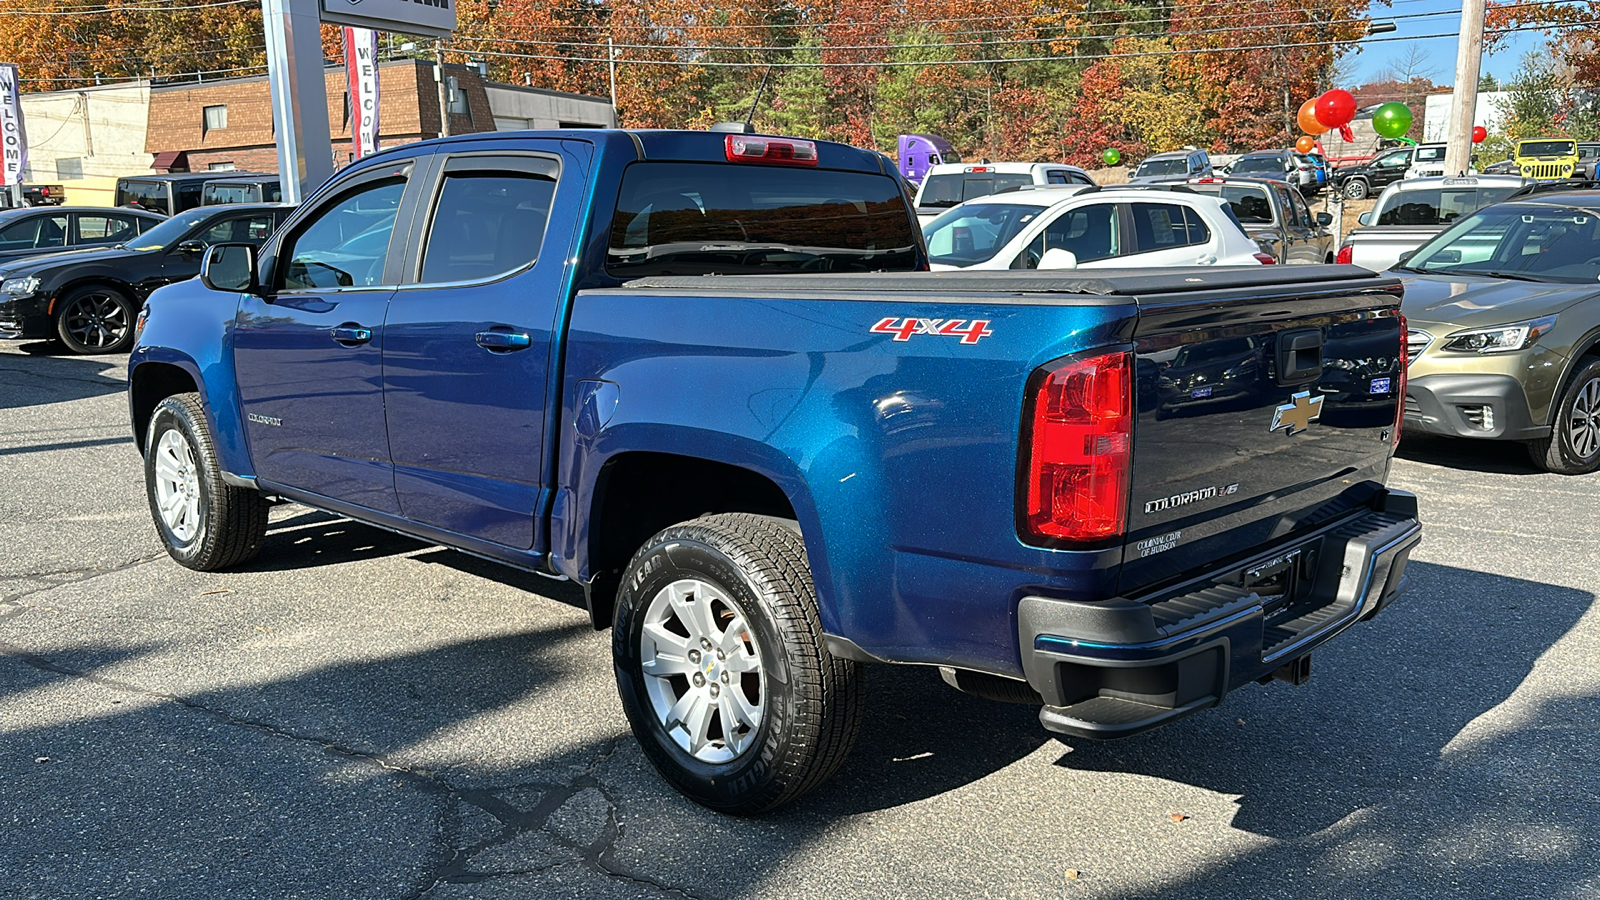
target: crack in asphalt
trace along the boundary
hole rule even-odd
[[[82,576],[49,582],[38,587],[0,599],[0,606],[16,606],[18,611],[31,608],[19,602],[29,596],[63,587],[80,584],[102,577],[119,573],[166,558],[168,554],[161,552],[110,567],[81,567],[43,572],[28,572],[6,577],[17,579],[45,580],[59,578],[63,576]]]

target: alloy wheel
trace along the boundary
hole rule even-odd
[[[650,601],[640,634],[640,659],[646,690],[658,723],[682,750],[703,763],[731,762],[753,743],[764,716],[767,693],[761,654],[741,609],[717,586],[698,579],[683,579],[664,586]]]
[[[1588,459],[1600,451],[1600,377],[1589,381],[1579,390],[1574,400],[1568,420],[1568,436],[1573,450],[1580,458]]]
[[[198,536],[202,526],[200,486],[196,458],[191,444],[181,431],[170,429],[163,433],[155,450],[155,483],[157,508],[163,522],[178,542],[187,544]]]
[[[93,292],[77,298],[64,312],[65,330],[81,346],[93,349],[102,349],[114,346],[120,342],[127,333],[129,325],[127,308],[115,296],[101,292]]]

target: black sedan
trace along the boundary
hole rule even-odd
[[[161,286],[197,276],[207,247],[213,243],[242,242],[260,245],[284,220],[293,207],[280,204],[231,204],[196,209],[178,214],[129,242],[105,249],[86,249],[15,261],[0,266],[0,339],[58,337],[71,351],[79,354],[120,352],[131,348],[135,317],[147,296]]]
[[[0,212],[0,261],[61,252],[89,247],[110,246],[129,241],[164,221],[166,216],[142,210],[58,206],[41,208],[18,208]]]

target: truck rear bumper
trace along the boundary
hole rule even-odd
[[[1262,558],[1212,574],[1157,597],[1086,603],[1030,596],[1021,601],[1018,612],[1023,667],[1030,684],[1045,700],[1039,719],[1047,730],[1077,737],[1107,739],[1131,736],[1219,703],[1228,691],[1285,670],[1302,677],[1304,657],[1353,623],[1376,614],[1405,589],[1408,557],[1421,538],[1415,495],[1394,491],[1387,494],[1385,507],[1342,522]]]

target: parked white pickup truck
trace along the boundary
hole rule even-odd
[[[1402,255],[1416,249],[1461,217],[1505,199],[1532,182],[1517,176],[1485,176],[1454,177],[1428,177],[1402,180],[1386,187],[1372,210],[1359,216],[1360,226],[1346,236],[1336,258],[1337,263],[1358,265],[1376,271],[1382,271],[1397,263]]]

